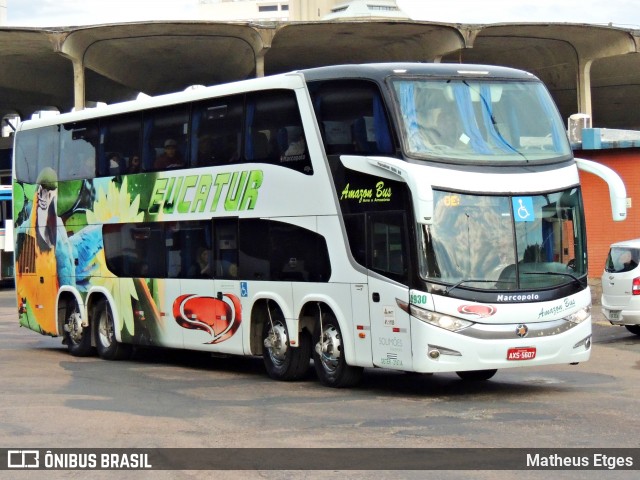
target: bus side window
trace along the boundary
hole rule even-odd
[[[239,277],[238,232],[238,219],[220,219],[214,221],[214,268],[213,277],[218,278],[234,279]]]
[[[192,165],[197,166],[219,165],[239,162],[240,156],[240,142],[242,131],[244,96],[237,96],[220,98],[194,103],[191,128],[191,156],[193,160]]]
[[[351,252],[356,262],[366,267],[366,244],[365,221],[365,214],[350,214],[344,216],[345,227]]]
[[[270,222],[269,235],[270,251],[269,256],[272,270],[271,275],[272,280],[307,282],[313,282],[328,281],[331,274],[331,269],[326,241],[320,234],[294,225],[273,221]]]
[[[292,169],[308,175],[313,175],[313,169],[303,128],[298,103],[294,92],[287,90],[273,90],[275,91],[260,92],[248,96],[246,114],[246,129],[244,151],[245,161],[269,163]]]
[[[385,212],[380,214],[368,213],[369,225],[369,268],[403,283],[408,283],[408,278],[406,226],[404,212]]]
[[[28,183],[35,183],[40,172],[43,168],[48,167],[58,170],[58,160],[56,155],[52,155],[51,152],[58,152],[59,138],[57,127],[52,126],[39,129],[19,131],[16,138],[15,160],[16,174],[17,178],[22,179]]]
[[[370,81],[336,80],[319,83],[310,87],[316,116],[322,132],[324,145],[327,155],[351,154],[369,155],[376,154],[394,154],[395,148],[389,122],[378,87]]]
[[[211,250],[211,221],[199,220],[201,221],[188,221],[169,223],[166,232],[166,238],[168,273],[168,278],[213,278],[213,256]]]
[[[100,121],[100,147],[99,152],[98,175],[103,176],[115,175],[125,173],[137,173],[141,171],[140,167],[134,168],[135,158],[139,158],[139,153],[141,145],[141,133],[142,127],[141,116],[138,112],[133,114],[119,115],[105,118]]]
[[[63,125],[60,134],[60,158],[58,172],[59,180],[79,179],[92,178],[96,175],[96,150],[99,143],[99,133],[97,121],[89,121]]]
[[[144,117],[144,142],[143,164],[145,169],[160,170],[183,168],[187,166],[189,161],[188,142],[189,105],[178,105],[145,112]]]

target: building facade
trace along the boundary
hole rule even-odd
[[[313,21],[344,18],[408,18],[401,11],[394,0],[265,0],[199,0],[199,18],[203,20],[218,21]]]

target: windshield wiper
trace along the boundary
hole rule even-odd
[[[496,283],[496,280],[476,279],[464,279],[452,285],[451,285],[444,290],[444,294],[447,295],[453,290],[465,283],[471,282],[486,283]]]
[[[587,281],[582,281],[574,275],[569,273],[556,272],[552,272],[548,271],[549,272],[522,272],[523,275],[548,275],[561,276],[565,276],[569,277],[575,281],[579,286],[584,287],[587,285]]]

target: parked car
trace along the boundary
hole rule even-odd
[[[614,325],[623,325],[632,333],[640,336],[640,239],[635,239],[615,243],[611,245],[602,277],[602,291],[601,302],[603,315]]]

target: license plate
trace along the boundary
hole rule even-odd
[[[609,310],[608,313],[608,319],[611,320],[616,321],[620,320],[621,316],[620,315],[621,311],[613,310]]]
[[[517,348],[512,348],[508,349],[507,354],[507,360],[514,360],[512,361],[521,360],[530,360],[536,357],[536,347],[519,347]]]

